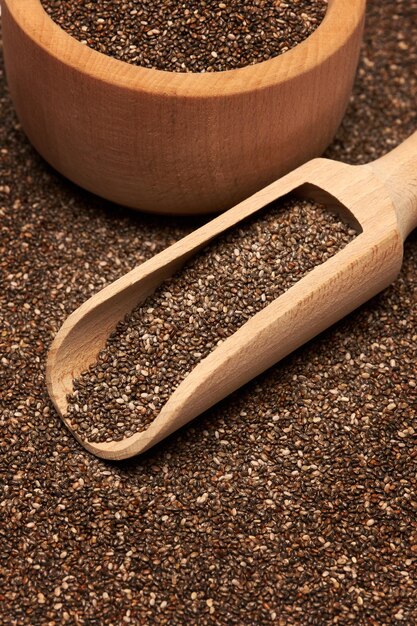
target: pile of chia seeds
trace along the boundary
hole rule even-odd
[[[305,201],[283,200],[272,205],[218,238],[190,261],[177,275],[163,283],[157,291],[120,323],[99,355],[97,362],[74,383],[75,393],[69,397],[69,409],[66,417],[74,430],[83,438],[92,441],[108,441],[122,439],[147,428],[178,386],[196,365],[247,321],[274,300],[316,266],[326,261],[353,239],[355,232],[320,205]]]
[[[229,70],[265,61],[283,53],[294,47],[311,35],[324,18],[327,8],[327,0],[220,0],[130,0],[126,1],[102,0],[81,2],[77,0],[41,0],[44,7],[53,20],[68,33],[89,47],[120,60],[144,67],[177,72],[204,72]]]
[[[142,456],[125,463],[105,463],[85,451],[68,431],[54,411],[45,387],[45,360],[51,341],[68,314],[93,293],[198,226],[201,221],[146,216],[110,205],[77,188],[50,169],[29,145],[14,115],[0,58],[0,424],[0,501],[1,581],[0,622],[6,626],[103,626],[146,625],[165,626],[410,625],[417,624],[416,430],[417,404],[417,232],[407,239],[402,273],[390,288],[238,392]],[[383,155],[417,129],[417,0],[368,0],[365,40],[355,90],[344,122],[326,156],[358,164]]]

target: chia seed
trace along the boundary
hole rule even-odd
[[[69,396],[68,421],[80,436],[91,441],[119,440],[146,429],[155,418],[174,391],[192,369],[230,335],[317,265],[328,259],[353,239],[355,232],[321,206],[307,201],[280,201],[218,238],[199,253],[173,278],[164,282],[157,291],[120,323],[99,355],[97,363],[74,382],[74,394]]]
[[[177,72],[193,72],[222,71],[238,68],[268,60],[289,50],[309,37],[323,20],[327,9],[327,0],[225,0],[188,0],[180,2],[176,0],[133,0],[125,1],[103,0],[84,2],[73,0],[42,0],[43,6],[54,21],[68,33],[86,45],[100,52],[126,62],[144,67]]]
[[[225,626],[412,625],[417,623],[416,433],[417,403],[417,231],[406,242],[403,269],[394,284],[348,317],[144,455],[124,463],[106,463],[86,452],[62,424],[47,395],[44,372],[47,350],[64,319],[90,295],[195,228],[201,221],[145,216],[105,203],[63,179],[44,163],[27,142],[12,110],[0,57],[0,428],[0,497],[1,585],[0,620],[3,626],[86,625]],[[380,156],[400,143],[417,128],[417,0],[368,0],[365,40],[356,85],[345,120],[326,156],[358,164]]]

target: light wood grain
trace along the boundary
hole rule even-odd
[[[230,207],[294,168],[322,152],[332,139],[344,113],[352,87],[362,34],[365,0],[330,0],[327,14],[321,25],[307,40],[283,55],[259,64],[231,71],[202,74],[179,74],[133,66],[90,49],[70,36],[51,20],[38,0],[1,0],[5,60],[10,91],[23,128],[36,149],[60,172],[83,187],[108,199],[134,208],[161,213],[191,213],[218,212]]]
[[[342,214],[359,228],[360,234],[338,254],[309,273],[280,297],[256,315],[197,365],[178,387],[148,429],[122,441],[102,444],[79,440],[87,449],[102,458],[123,459],[143,452],[309,340],[389,285],[397,275],[401,267],[404,237],[417,225],[417,133],[386,157],[368,166],[352,166],[323,159],[315,159],[265,188],[133,270],[89,299],[66,320],[51,347],[47,365],[47,382],[50,395],[64,422],[67,408],[67,394],[72,391],[72,381],[94,361],[118,322],[157,288],[164,279],[172,275],[196,252],[218,235],[276,199],[294,191],[303,197],[317,199]]]

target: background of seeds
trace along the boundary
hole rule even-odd
[[[94,364],[74,382],[75,393],[69,396],[67,419],[83,438],[92,441],[108,441],[122,439],[147,428],[188,373],[224,340],[316,266],[330,258],[354,238],[356,233],[334,215],[314,202],[289,199],[273,204],[216,239],[188,262],[173,278],[166,281],[148,298],[119,324]]]
[[[2,437],[1,442],[1,603],[2,623],[8,624],[204,624],[411,624],[417,621],[416,437],[417,235],[412,235],[406,246],[404,268],[396,284],[343,322],[145,456],[124,465],[106,464],[85,453],[60,423],[43,388],[46,349],[64,317],[88,295],[184,234],[192,225],[115,210],[62,180],[43,164],[27,144],[14,116],[1,76],[1,143],[0,344]],[[365,44],[355,94],[343,126],[328,155],[358,163],[387,151],[417,128],[416,100],[417,92],[417,0],[369,1]]]
[[[315,30],[324,17],[327,7],[327,0],[228,0],[224,2],[217,0],[151,0],[132,0],[128,1],[100,0],[93,2],[82,2],[75,0],[41,0],[44,7],[54,21],[70,34],[90,47],[121,60],[146,67],[179,72],[194,72],[217,71],[241,67],[266,60],[285,52],[303,41]]]

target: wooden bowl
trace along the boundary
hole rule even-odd
[[[29,139],[45,159],[62,174],[86,189],[115,202],[149,212],[192,214],[224,210],[311,158],[322,153],[333,137],[345,111],[353,83],[361,41],[366,0],[330,0],[325,19],[308,39],[283,55],[261,63],[230,71],[202,74],[182,74],[138,67],[109,57],[83,45],[53,22],[38,0],[1,0],[5,60],[9,86],[18,116]]]

